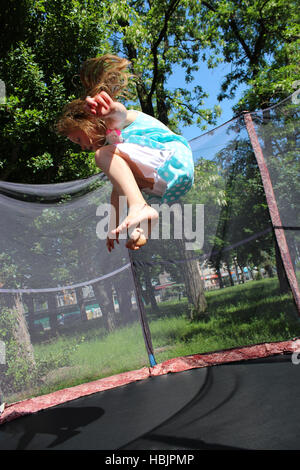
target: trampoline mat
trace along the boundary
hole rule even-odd
[[[292,364],[291,355],[220,365],[151,378],[114,389],[98,393],[31,415],[20,418],[0,426],[0,450],[26,449],[31,450],[45,449],[70,450],[156,450],[249,449],[278,450],[300,449],[300,404],[299,400],[300,366]]]

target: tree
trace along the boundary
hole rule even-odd
[[[1,154],[0,171],[0,179],[26,183],[48,183],[83,178],[97,172],[94,160],[90,158],[86,152],[79,152],[73,144],[55,134],[53,126],[65,103],[80,93],[78,77],[76,80],[80,65],[87,57],[107,52],[108,48],[107,38],[109,33],[105,24],[105,4],[97,0],[87,0],[83,2],[76,0],[63,1],[59,0],[23,0],[19,3],[14,1],[5,9],[1,10],[0,18],[4,28],[1,45],[3,54],[0,60],[0,78],[5,82],[7,98],[5,105],[0,107],[0,123],[1,129],[0,150]],[[17,21],[17,33],[15,37],[12,32],[15,25]],[[12,14],[13,7],[16,13]]]
[[[192,92],[188,91],[185,87],[179,86],[174,90],[168,89],[167,82],[176,65],[185,71],[186,84],[191,82],[195,73],[199,70],[199,60],[202,49],[207,46],[208,40],[199,27],[199,17],[202,5],[196,1],[187,0],[183,1],[175,0],[155,0],[151,2],[135,1],[122,1],[110,4],[110,12],[114,26],[113,43],[113,49],[124,55],[132,62],[132,71],[137,76],[136,91],[140,106],[143,112],[156,117],[175,131],[178,130],[179,123],[189,125],[196,121],[199,124],[205,122],[212,124],[221,111],[217,105],[213,110],[203,109],[203,100],[207,95],[200,85],[195,86]]]
[[[5,344],[6,356],[6,363],[1,374],[1,389],[7,394],[17,391],[23,387],[31,384],[34,377],[35,366],[36,366],[33,348],[30,337],[24,311],[22,300],[20,294],[11,293],[1,295],[0,306],[0,340]],[[1,287],[10,286],[17,287],[17,279],[18,275],[16,267],[11,262],[11,258],[2,253],[0,257],[1,265],[1,276],[0,283]]]
[[[213,1],[202,1],[204,19],[200,28],[206,28],[211,38],[215,35],[219,38],[212,50],[215,55],[221,54],[226,62],[231,64],[231,72],[224,78],[218,100],[234,97],[237,87],[242,83],[247,85],[247,89],[233,110],[237,113],[247,110],[265,109],[263,118],[264,124],[271,123],[267,117],[267,108],[277,103],[299,88],[300,70],[300,43],[299,10],[297,1],[286,2],[282,0],[257,0],[250,2],[225,0]],[[270,159],[268,148],[273,150],[278,167],[283,158],[278,158],[278,136],[280,132],[277,122],[274,127],[277,137],[271,135],[265,124],[259,128],[261,144],[265,153],[269,155],[268,165],[275,165]],[[282,292],[286,291],[286,282],[277,244],[275,241],[275,247],[268,247],[267,254],[273,249],[273,257],[275,251],[278,276]],[[287,184],[288,174],[291,170],[291,161],[297,165],[296,160],[290,158],[288,153],[284,152],[287,168],[276,181],[274,188]],[[286,120],[282,115],[283,125],[287,130],[292,125],[289,116]],[[292,200],[286,208],[295,206]],[[299,192],[290,191],[297,198]],[[280,148],[287,139],[281,139]],[[293,240],[290,244],[293,253],[293,249]],[[293,115],[294,123],[297,117]]]
[[[299,9],[296,1],[274,0],[255,0],[249,3],[242,0],[223,0],[219,1],[211,0],[204,0],[201,2],[202,8],[202,19],[200,23],[200,29],[206,31],[212,45],[211,52],[217,56],[221,55],[224,61],[231,64],[232,71],[224,78],[219,96],[220,100],[233,97],[239,84],[246,84],[249,88],[235,110],[240,111],[246,109],[250,111],[258,107],[266,107],[275,101],[279,101],[293,91],[293,83],[300,75],[299,60]]]
[[[122,0],[115,3],[97,0],[38,0],[23,0],[19,2],[12,2],[1,11],[1,24],[4,24],[2,52],[0,63],[0,78],[5,82],[7,94],[6,105],[0,108],[0,122],[2,133],[0,144],[1,159],[0,174],[1,179],[18,182],[37,183],[48,183],[83,178],[98,171],[92,159],[64,139],[54,135],[53,126],[65,103],[81,93],[78,72],[81,64],[85,59],[108,52],[122,53],[132,61],[133,71],[138,77],[135,105],[140,106],[142,110],[157,117],[176,130],[180,119],[188,125],[196,118],[199,122],[206,121],[211,123],[220,110],[203,110],[202,100],[206,95],[200,86],[196,87],[193,93],[188,92],[183,86],[172,91],[165,85],[174,65],[179,65],[185,69],[188,83],[192,78],[192,73],[198,69],[197,61],[203,42],[196,19],[199,9],[198,2],[180,2],[176,0],[160,2],[156,0],[148,5],[140,1],[127,3]],[[12,33],[16,25],[16,34]]]
[[[96,0],[22,0],[7,2],[0,14],[2,28],[1,35],[0,78],[5,82],[7,90],[7,104],[0,109],[0,124],[2,131],[0,142],[1,161],[0,172],[1,179],[20,182],[43,183],[63,181],[85,177],[97,171],[93,159],[53,132],[52,127],[64,104],[80,93],[78,74],[79,67],[86,58],[108,52],[123,54],[131,60],[134,74],[138,77],[134,91],[133,105],[160,119],[175,131],[179,128],[179,123],[184,125],[213,123],[220,110],[217,105],[212,109],[203,109],[203,99],[208,94],[196,83],[201,70],[200,60],[205,60],[212,67],[223,60],[231,64],[232,70],[224,79],[219,98],[232,97],[240,83],[246,83],[249,88],[236,110],[257,108],[279,100],[293,90],[293,84],[299,77],[299,19],[296,1],[274,0],[256,0],[252,2],[225,0],[207,0],[200,2],[193,0],[169,0],[146,2],[140,0],[111,2]],[[187,85],[195,81],[194,91],[188,91],[184,83],[172,90],[168,86],[168,79],[174,71],[175,66],[184,70]]]
[[[250,142],[241,133],[240,137],[235,129],[232,140],[216,156],[217,160],[223,169],[226,182],[226,203],[221,211],[218,229],[216,233],[216,250],[219,254],[212,260],[218,268],[222,262],[228,263],[229,259],[236,262],[239,267],[253,265],[257,266],[261,264],[263,251],[274,258],[274,249],[269,214],[263,187],[259,171]],[[243,241],[254,235],[253,240],[244,244]],[[259,244],[256,238],[260,234],[265,234],[259,237]]]

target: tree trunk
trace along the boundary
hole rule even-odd
[[[222,289],[224,288],[224,285],[221,273],[219,267],[219,266],[215,268],[216,270],[216,271],[218,278],[219,284],[219,288]]]
[[[86,311],[84,301],[83,295],[82,288],[77,288],[75,289],[77,301],[78,307],[79,305],[81,321],[85,322],[88,320]]]
[[[286,275],[279,248],[276,238],[275,240],[275,246],[276,264],[277,274],[279,282],[279,288],[281,293],[284,294],[288,292],[290,292],[290,288],[288,280]]]
[[[48,304],[49,320],[52,334],[56,332],[58,328],[58,308],[57,306],[56,295],[52,293],[50,293],[47,298]]]
[[[238,265],[235,257],[234,259],[234,263],[236,275],[238,285],[239,283],[240,285],[240,278],[238,270]]]
[[[275,243],[275,248],[276,264],[277,274],[279,282],[280,292],[282,293],[286,293],[290,291],[290,287],[288,281],[282,261],[280,251],[275,234],[274,233]],[[272,144],[272,138],[271,134],[265,133],[263,140],[264,147],[264,151],[266,155],[273,155]],[[271,110],[267,109],[263,111],[263,122],[266,123],[270,122],[270,111]]]
[[[156,313],[159,313],[159,309],[157,304],[155,296],[154,291],[151,280],[150,270],[148,266],[145,266],[144,268],[144,272],[145,280],[146,290],[148,293],[151,306],[152,310]]]
[[[144,83],[138,80],[136,84],[136,88],[141,107],[142,112],[154,117],[154,110],[151,97],[149,99],[148,92],[148,91],[145,86]],[[128,58],[131,62],[133,65],[135,59],[137,58],[137,53],[136,49],[131,43],[124,41],[125,48],[127,49],[127,54]],[[135,73],[134,66],[133,67],[133,73]]]
[[[187,295],[189,301],[192,305],[192,309],[190,315],[191,320],[195,320],[203,315],[208,313],[207,310],[207,302],[205,296],[204,287],[204,283],[201,277],[201,273],[199,268],[198,261],[192,258],[194,252],[185,250],[184,243],[182,240],[176,240],[179,247],[179,251],[186,261],[182,264],[182,268]]]
[[[226,261],[226,266],[228,274],[229,274],[230,284],[232,286],[234,286],[234,282],[232,276],[230,267],[228,262],[226,259],[225,263]]]
[[[238,263],[238,267],[239,267],[241,273],[240,276],[242,283],[245,283],[245,278],[244,271],[241,265]]]
[[[169,124],[169,118],[168,114],[169,108],[166,103],[167,103],[167,99],[166,94],[164,89],[165,77],[163,74],[158,77],[158,82],[156,90],[157,106],[158,119],[166,125],[168,126]]]
[[[101,309],[103,316],[104,325],[106,329],[110,332],[114,330],[116,326],[115,310],[114,307],[112,293],[112,287],[110,282],[102,281],[93,285],[93,289],[98,303]]]
[[[252,280],[254,280],[254,277],[252,269],[248,266],[247,267],[249,272]]]
[[[13,311],[15,320],[15,324],[14,328],[13,333],[14,338],[18,346],[19,353],[23,358],[26,357],[26,361],[34,367],[35,363],[34,352],[25,316],[25,314],[21,296],[18,294],[14,296],[14,302]]]
[[[128,289],[128,284],[127,286],[126,279],[124,283],[124,276],[120,276],[117,283],[114,279],[114,287],[116,291],[117,296],[120,310],[120,324],[124,325],[132,323],[137,319],[136,311],[134,310],[131,299],[132,297],[132,291]]]
[[[29,319],[27,320],[29,332],[32,337],[34,337],[35,330],[34,329],[34,302],[33,295],[31,294],[23,294],[23,301],[27,307],[28,311],[27,318]]]

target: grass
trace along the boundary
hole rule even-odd
[[[295,308],[290,295],[280,295],[276,278],[246,283],[246,284],[206,293],[209,314],[200,321],[190,321],[188,317],[189,308],[186,299],[179,302],[170,301],[159,304],[160,312],[159,318],[150,315],[149,324],[157,363],[170,358],[198,353],[210,352],[235,347],[259,343],[286,340],[300,335],[300,323],[295,314]],[[46,343],[35,345],[35,354],[40,373],[39,389],[29,391],[31,395],[48,393],[52,391],[149,365],[145,349],[140,323],[137,322],[107,334],[100,327],[58,337]]]
[[[296,315],[294,304],[289,294],[281,295],[278,290],[277,279],[266,279],[259,281],[207,293],[207,298],[209,314],[207,319],[199,322],[190,322],[182,315],[175,318],[168,317],[168,307],[164,317],[151,323],[151,332],[154,339],[154,346],[157,350],[156,359],[160,362],[171,357],[208,352],[265,342],[279,341],[289,339],[300,335],[300,322]]]
[[[58,380],[60,384],[59,388],[64,388],[116,374],[148,365],[142,332],[139,321],[129,326],[124,327],[113,332],[104,334],[101,329],[96,329],[90,334],[88,338],[84,335],[66,336],[62,336],[56,340],[46,344],[35,345],[35,356],[38,362],[42,362],[44,358],[50,357],[54,354],[60,355],[58,351],[68,350],[68,361],[61,360],[61,373],[57,375],[57,370],[53,375],[51,369],[45,374],[43,378],[45,385],[40,388],[41,393],[48,393],[57,389]]]

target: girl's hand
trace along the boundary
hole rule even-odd
[[[88,96],[85,100],[89,110],[93,115],[103,119],[109,129],[119,129],[123,128],[127,118],[127,111],[124,105],[116,101],[113,101],[111,97],[104,91],[102,91],[93,97]]]
[[[87,96],[85,101],[91,113],[99,117],[107,117],[114,109],[114,102],[111,98],[106,92],[103,91],[93,97]]]

